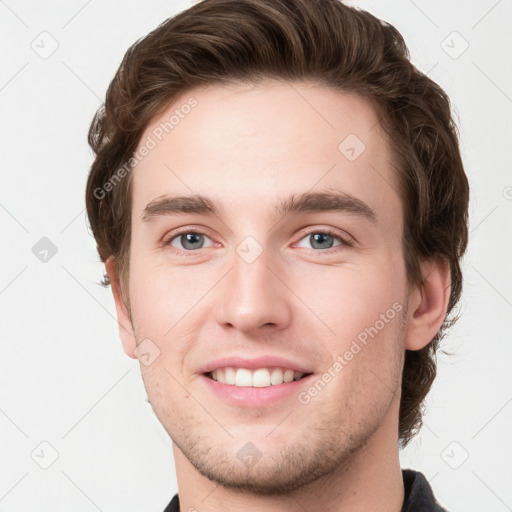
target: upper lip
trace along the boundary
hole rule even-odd
[[[252,369],[275,367],[294,370],[295,371],[305,373],[313,373],[305,366],[297,363],[293,361],[280,356],[275,356],[267,355],[251,359],[235,356],[230,356],[216,359],[209,362],[200,367],[198,371],[200,373],[206,373],[215,370],[219,368],[230,367]]]

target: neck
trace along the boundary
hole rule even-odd
[[[173,443],[173,449],[175,461],[181,512],[192,510],[203,512],[215,512],[220,511],[233,512],[241,510],[252,511],[282,512],[310,510],[325,510],[349,512],[366,512],[376,510],[383,512],[400,512],[403,504],[404,490],[398,451],[397,420],[398,415],[392,406],[379,428],[361,448],[339,469],[288,494],[280,496],[265,496],[242,492],[221,486],[209,480],[200,474],[184,455],[182,451]]]

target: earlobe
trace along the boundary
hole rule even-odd
[[[411,350],[419,350],[428,345],[438,332],[442,325],[446,316],[450,294],[450,269],[448,261],[438,258],[433,260],[426,261],[421,264],[423,283],[419,285],[411,292],[409,300],[409,316],[407,320],[406,349]]]
[[[118,273],[114,259],[111,255],[105,263],[106,270],[110,280],[116,308],[119,332],[124,351],[130,357],[136,359],[134,352],[136,348],[136,339],[131,320],[131,316],[129,308],[126,304],[122,293]]]

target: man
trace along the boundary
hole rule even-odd
[[[336,0],[205,0],[171,18],[129,49],[90,128],[89,141],[96,154],[87,185],[87,214],[114,294],[123,348],[130,357],[139,357],[146,391],[154,412],[172,439],[179,491],[165,511],[270,510],[441,511],[423,474],[400,468],[398,453],[421,427],[421,405],[435,377],[435,351],[461,293],[460,261],[467,244],[468,187],[446,93],[410,63],[403,39],[392,26]]]

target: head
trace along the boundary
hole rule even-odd
[[[113,287],[124,348],[131,357],[147,338],[160,356],[141,369],[152,408],[179,448],[202,474],[231,486],[270,492],[316,478],[353,456],[385,423],[405,446],[421,427],[422,405],[436,374],[435,355],[445,330],[452,324],[462,285],[460,262],[467,244],[468,187],[448,98],[441,88],[411,64],[405,43],[396,29],[369,14],[333,0],[205,0],[170,19],[135,44],[127,52],[92,123],[88,141],[96,154],[87,183],[87,212],[101,259],[107,267],[104,283]],[[330,371],[329,383],[295,401],[291,417],[268,437],[268,432],[282,420],[282,407],[242,408],[216,401],[200,406],[209,396],[201,369],[210,359],[236,354],[250,358],[269,353],[288,356],[312,373],[311,384]],[[264,455],[249,478],[236,463],[236,453],[250,440]],[[288,482],[275,477],[287,468]]]

